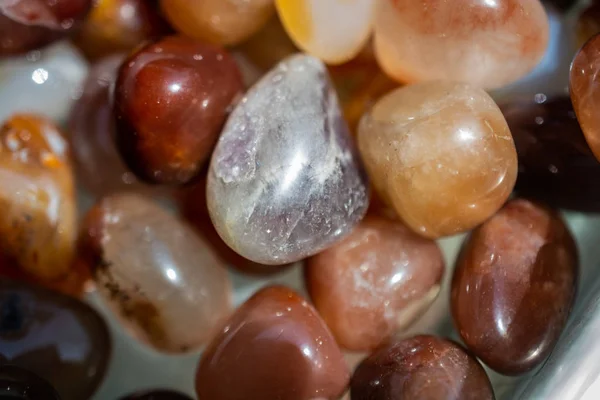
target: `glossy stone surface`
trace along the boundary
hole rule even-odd
[[[541,363],[549,355],[566,323],[575,295],[578,272],[578,257],[575,242],[558,213],[525,200],[518,199],[510,202],[494,216],[475,230],[467,241],[457,261],[451,292],[451,308],[455,324],[465,344],[479,358],[494,370],[507,375],[516,375],[530,370]]]
[[[494,394],[489,380],[482,366],[461,347],[453,342],[432,336],[421,335],[388,344],[378,349],[361,363],[355,371],[351,381],[351,400],[494,400]]]
[[[4,121],[14,113],[27,112],[46,116],[59,123],[65,122],[73,105],[81,93],[81,87],[88,73],[88,65],[83,57],[74,47],[67,42],[62,42],[45,48],[41,51],[36,50],[24,55],[0,60],[0,121]]]
[[[397,221],[370,214],[344,240],[308,260],[306,267],[306,285],[315,307],[331,329],[339,345],[351,351],[367,351],[375,348],[395,333],[407,327],[424,313],[439,292],[444,268],[444,263],[440,249],[434,241],[419,236]]]
[[[189,396],[173,391],[169,390],[155,390],[151,391],[142,392],[121,398],[121,400],[192,400]]]
[[[262,289],[239,308],[203,353],[196,375],[196,391],[199,399],[234,400],[245,398],[250,392],[255,399],[279,399],[294,400],[337,399],[345,389],[349,378],[349,373],[341,352],[323,321],[312,307],[302,297],[286,287],[275,286]]]
[[[208,208],[215,227],[225,242],[243,257],[264,264],[285,264],[303,259],[328,247],[349,233],[364,215],[368,206],[368,182],[340,111],[336,97],[323,64],[315,58],[305,55],[296,55],[283,61],[253,86],[230,115],[213,155],[208,176],[207,193]]]
[[[410,228],[426,237],[434,238],[454,234],[471,229],[485,220],[501,207],[513,189],[517,173],[517,157],[510,131],[498,107],[484,91],[465,84],[437,82],[427,82],[398,89],[380,99],[360,123],[358,137],[359,148],[374,186],[382,200],[393,207]]]
[[[585,8],[578,18],[577,25],[577,40],[579,45],[582,46],[591,38],[600,32],[600,2],[594,1],[586,8]]]
[[[190,37],[212,43],[231,46],[239,43],[246,39],[259,30],[266,22],[274,11],[273,0],[160,0],[161,8],[171,24],[180,32]]]
[[[92,4],[92,0],[2,0],[0,4],[0,57],[25,52],[42,47],[74,32],[80,22],[84,19]]]
[[[88,17],[74,39],[74,41],[86,56],[91,59],[97,59],[112,54],[130,51],[144,41],[157,38],[170,32],[170,28],[160,15],[153,1],[143,0],[96,0]]]
[[[375,22],[375,44],[377,57],[383,69],[396,80],[409,83],[438,79],[464,82],[488,89],[501,87],[522,78],[537,65],[546,51],[549,37],[549,25],[548,18],[539,0],[457,0],[452,2],[401,0],[382,0],[377,2]]]
[[[575,111],[579,122],[589,145],[596,157],[600,160],[600,115],[596,112],[597,108],[600,103],[600,92],[597,88],[598,82],[598,72],[600,69],[600,33],[589,40],[576,55],[571,66],[570,79],[570,92],[573,105]]]
[[[243,83],[235,62],[226,51],[182,36],[171,36],[145,46],[126,59],[119,71],[115,92],[115,113],[117,121],[116,144],[125,162],[138,177],[151,182],[169,184],[179,184],[188,182],[197,176],[211,152],[223,125],[229,107],[243,88]]]
[[[114,140],[115,130],[115,123],[112,113],[111,86],[115,83],[118,69],[124,59],[124,55],[113,55],[102,59],[93,65],[83,87],[83,94],[72,110],[69,123],[72,152],[76,165],[76,170],[79,182],[94,195],[99,196],[119,191],[140,191],[149,190],[148,186],[141,183],[127,167],[118,153]]]
[[[278,13],[289,35],[299,48],[331,64],[339,64],[347,61],[355,57],[366,43],[371,33],[373,22],[375,5],[376,1],[370,0],[347,1],[343,0],[275,0]]]
[[[0,359],[33,372],[52,384],[63,400],[89,399],[101,383],[107,369],[111,354],[111,340],[107,326],[103,320],[92,308],[77,300],[42,288],[38,288],[0,278]],[[0,366],[0,382],[3,375]]]
[[[132,194],[121,194],[103,198],[87,215],[82,232],[83,256],[92,266],[100,295],[115,315],[134,337],[163,352],[178,353],[196,350],[206,342],[217,327],[229,314],[231,307],[231,285],[225,268],[203,241],[199,238],[191,228],[146,198]]]
[[[60,400],[54,388],[47,382],[38,376],[24,369],[11,365],[2,365],[0,368],[0,398],[7,400]]]
[[[4,254],[14,259],[18,265],[26,271],[40,278],[57,278],[66,274],[71,266],[76,230],[76,218],[77,214],[72,173],[68,152],[68,146],[57,127],[50,120],[34,115],[21,114],[13,116],[0,127],[0,185],[3,189],[0,193],[0,206],[4,211],[0,217],[0,248]]]
[[[556,207],[592,212],[600,212],[600,165],[587,144],[575,115],[570,99],[565,96],[537,102],[531,98],[500,105],[508,123],[516,145],[519,163],[519,172],[515,189],[522,196],[539,200]]]

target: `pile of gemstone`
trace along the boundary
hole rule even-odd
[[[580,49],[571,64],[569,92],[552,97],[540,94],[498,104],[490,94],[526,79],[546,54],[551,34],[549,16],[573,11],[574,1],[503,0],[0,0],[0,159],[0,308],[0,398],[43,400],[116,400],[95,396],[114,359],[113,333],[105,318],[150,351],[175,357],[197,354],[194,387],[198,400],[487,400],[496,398],[487,371],[517,377],[539,368],[552,352],[570,316],[580,276],[578,247],[559,209],[600,212],[600,88],[600,0],[582,11],[577,28]],[[265,285],[234,310],[231,267],[241,274],[264,276],[302,267],[303,291],[279,285]],[[436,300],[448,303],[457,341],[427,332],[405,334]],[[121,398],[130,400],[184,400],[190,397],[147,382],[145,390]],[[437,240],[467,232],[459,256],[448,266]],[[449,298],[438,299],[445,275],[452,274]],[[51,79],[52,94],[40,91]]]

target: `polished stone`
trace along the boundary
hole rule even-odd
[[[400,82],[410,83],[437,79],[470,83],[478,87],[489,89],[501,87],[522,78],[539,63],[547,48],[549,37],[549,21],[540,0],[457,0],[441,2],[437,0],[379,0],[377,4],[375,24],[375,41],[376,53],[383,70]]]
[[[248,398],[248,394],[257,399],[313,400],[318,399],[337,399],[345,390],[349,377],[349,372],[341,352],[333,337],[316,311],[300,296],[293,291],[284,287],[276,286],[262,289],[240,307],[206,349],[200,361],[196,376],[196,391],[199,399],[224,400],[235,400]]]
[[[368,206],[368,182],[340,111],[338,102],[324,66],[318,59],[305,55],[297,55],[286,59],[267,74],[251,89],[230,115],[213,155],[208,176],[207,199],[211,218],[222,239],[240,255],[263,264],[284,264],[300,260],[321,251],[347,235],[362,218]]]
[[[107,370],[111,354],[111,340],[107,326],[103,320],[92,308],[77,300],[48,290],[8,280],[0,277],[0,359],[33,372],[51,383],[58,392],[63,400],[74,400],[89,399],[99,386]],[[0,366],[0,383],[3,374]],[[39,400],[45,400],[50,398],[44,397]]]
[[[475,230],[465,244],[457,261],[451,292],[451,306],[454,322],[466,346],[489,367],[505,375],[517,375],[528,371],[543,362],[553,349],[567,321],[575,296],[578,273],[578,257],[576,245],[568,229],[557,212],[525,200],[518,199],[511,201],[495,215]]]
[[[391,343],[378,349],[361,363],[356,370],[351,381],[351,400],[494,400],[494,394],[489,379],[481,365],[460,346],[450,341],[432,336],[422,335]]]
[[[444,269],[444,263],[440,249],[435,242],[415,234],[401,223],[381,216],[369,215],[341,242],[309,259],[306,266],[306,285],[316,309],[326,322],[341,346],[351,351],[365,351],[372,350],[395,334],[408,326],[423,314],[439,293]]]
[[[85,221],[80,239],[82,248],[81,257],[93,270],[99,293],[105,303],[128,331],[136,338],[160,351],[170,353],[182,353],[196,350],[206,343],[231,310],[231,285],[226,269],[212,251],[196,234],[193,229],[148,199],[134,194],[118,194],[104,198],[90,210]]]
[[[484,91],[466,84],[445,82],[427,82],[400,88],[381,98],[363,118],[359,126],[358,144],[373,186],[383,201],[394,208],[401,219],[416,232],[432,239],[470,230],[485,220],[501,207],[512,191],[517,175],[517,157],[512,137],[504,117],[496,104]]]

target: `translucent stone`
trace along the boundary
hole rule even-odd
[[[33,51],[26,55],[0,61],[0,121],[4,120],[14,113],[19,112],[31,112],[46,116],[57,122],[65,122],[72,107],[81,93],[81,88],[88,71],[87,61],[67,42],[62,42],[39,51]]]
[[[0,206],[3,211],[0,217],[0,248],[3,254],[14,259],[19,267],[39,278],[57,278],[66,274],[71,267],[76,235],[76,222],[77,212],[72,171],[68,154],[69,148],[57,127],[49,120],[33,115],[22,114],[13,116],[0,127]]]
[[[549,25],[548,18],[539,0],[457,0],[449,1],[427,0],[378,0],[375,24],[375,43],[377,56],[383,69],[391,76],[399,81],[408,83],[439,79],[466,82],[482,88],[497,88],[508,84],[524,76],[539,63],[547,48],[549,37]]]
[[[208,247],[195,233],[193,229],[146,198],[131,193],[105,197],[88,214],[82,232],[82,258],[92,265],[99,293],[116,316],[135,337],[161,351],[173,353],[187,352],[199,348],[210,338],[211,334],[229,313],[231,308],[231,285],[225,268]]]
[[[466,231],[483,222],[501,207],[512,191],[517,175],[517,157],[512,137],[501,111],[488,94],[467,84],[436,82],[427,82],[398,89],[380,99],[360,123],[358,137],[359,148],[374,186],[383,201],[394,208],[397,214],[415,231],[427,237],[434,238]]]
[[[331,64],[339,64],[347,61],[355,57],[366,43],[372,31],[375,4],[375,0],[357,0],[353,1],[341,0],[275,0],[279,15],[289,35],[301,49]]]
[[[207,185],[207,198],[210,215],[217,230],[226,243],[242,256],[261,264],[284,264],[296,261],[317,253],[344,237],[363,217],[368,206],[368,182],[339,109],[338,102],[324,66],[318,59],[305,55],[297,55],[286,59],[267,74],[250,90],[233,111],[223,131],[212,158]]]

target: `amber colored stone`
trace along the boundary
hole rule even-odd
[[[227,114],[228,108],[243,88],[242,78],[232,57],[224,50],[181,36],[171,36],[145,46],[129,57],[120,68],[115,90],[115,110],[117,121],[116,143],[125,162],[141,179],[157,183],[185,183],[196,177],[213,149]]]
[[[112,343],[107,326],[101,317],[89,306],[75,299],[44,289],[0,278],[0,358],[6,362],[26,369],[40,376],[52,384],[63,400],[89,399],[99,386],[107,370],[111,354]],[[0,366],[0,382],[3,375]],[[45,400],[50,398],[44,397],[39,400]]]
[[[254,262],[243,257],[230,248],[221,238],[212,224],[208,210],[206,198],[206,177],[203,177],[198,183],[189,188],[184,189],[179,196],[181,210],[181,214],[195,229],[198,234],[210,245],[218,257],[226,264],[241,272],[254,275],[267,275],[281,272],[285,266],[277,265],[267,265]]]
[[[521,196],[536,199],[556,207],[585,211],[600,212],[600,165],[587,144],[576,117],[570,99],[565,96],[537,102],[532,98],[512,102],[500,106],[507,121],[516,145],[519,163],[519,172],[515,189]]]
[[[23,114],[13,116],[0,127],[0,180],[3,190],[0,194],[0,206],[4,211],[0,217],[0,249],[4,255],[14,259],[22,269],[40,278],[47,279],[58,278],[66,274],[71,266],[76,234],[76,219],[77,213],[72,174],[68,152],[68,146],[57,127],[50,121],[39,116]]]
[[[46,381],[30,371],[11,365],[0,365],[0,398],[6,400],[60,400],[60,399],[54,388]]]
[[[220,261],[190,227],[148,199],[134,194],[118,194],[104,198],[90,210],[85,220],[80,239],[82,260],[91,265],[100,295],[118,319],[133,336],[160,351],[172,353],[180,353],[196,350],[206,342],[224,319],[228,317],[231,307],[231,284],[226,270]]]
[[[425,311],[438,294],[444,269],[444,263],[440,249],[434,241],[419,236],[400,223],[383,217],[371,215],[367,217],[341,242],[308,260],[306,268],[306,284],[316,309],[326,322],[340,346],[353,351],[367,351],[375,348],[395,333],[407,327]]]
[[[475,230],[467,241],[457,261],[451,292],[451,308],[455,324],[465,344],[479,358],[494,370],[507,375],[521,374],[540,364],[551,352],[567,320],[575,295],[578,272],[578,259],[576,245],[567,227],[556,212],[526,200],[518,199],[510,202],[494,216]]]
[[[260,29],[274,12],[273,0],[160,0],[161,7],[167,19],[179,32],[187,36],[212,43],[223,45],[235,45],[245,40]]]
[[[311,400],[318,399],[337,399],[344,391],[349,378],[349,373],[341,352],[323,321],[314,309],[300,296],[293,291],[284,287],[275,286],[262,289],[240,307],[206,349],[200,361],[196,376],[196,391],[199,399],[234,400],[246,398],[250,392],[255,399]]]
[[[383,69],[392,77],[401,82],[409,83],[438,79],[464,82],[488,89],[501,87],[515,81],[528,73],[539,63],[547,48],[549,37],[549,25],[548,18],[539,0],[497,0],[493,1],[471,0],[457,0],[441,2],[437,0],[379,0],[377,4],[375,24],[375,44],[377,57]]]
[[[0,2],[0,57],[26,52],[44,46],[70,34],[76,30],[80,22],[84,19],[92,5],[92,0],[5,0]]]
[[[428,335],[421,335],[388,344],[379,348],[359,365],[351,379],[351,400],[494,400],[494,395],[490,381],[481,365],[460,346],[454,342]]]
[[[171,31],[169,26],[159,13],[157,8],[152,1],[144,0],[96,0],[88,17],[74,39],[75,43],[89,59],[97,59],[112,54],[129,51],[146,40],[157,38],[166,34]]]
[[[359,148],[373,184],[382,200],[393,207],[410,228],[427,237],[434,238],[466,231],[481,223],[501,207],[513,189],[517,173],[517,160],[515,148],[508,126],[497,105],[484,91],[466,84],[438,82],[427,82],[398,89],[380,99],[361,121],[358,134]]]
[[[579,45],[582,46],[592,37],[600,32],[600,2],[594,1],[580,14],[577,23],[577,40]]]
[[[189,396],[174,391],[168,390],[155,390],[151,391],[142,392],[121,398],[121,400],[192,400]]]

